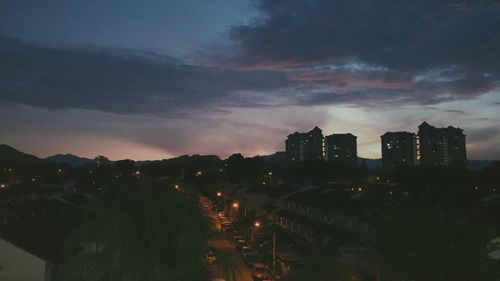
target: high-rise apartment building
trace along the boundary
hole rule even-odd
[[[420,161],[421,165],[430,166],[443,166],[457,168],[466,168],[466,154],[465,135],[462,129],[450,126],[445,128],[437,128],[424,122],[419,127],[418,135],[419,139],[419,145]]]
[[[286,144],[286,151],[288,159],[293,162],[320,160],[324,160],[324,146],[322,130],[316,126],[310,131],[306,133],[300,133],[296,132],[292,134],[290,134],[285,142]]]
[[[355,166],[357,163],[357,137],[349,133],[345,134],[333,134],[325,137],[325,159],[330,162],[335,162],[347,164]]]
[[[416,165],[417,161],[417,145],[416,136],[414,133],[406,132],[388,132],[381,136],[382,150],[382,160],[384,168],[395,168],[412,166]]]

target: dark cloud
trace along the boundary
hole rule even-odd
[[[231,93],[246,89],[261,90],[269,90],[281,87],[289,82],[282,73],[265,71],[247,71],[243,72],[213,67],[207,67],[185,64],[175,59],[156,55],[152,53],[96,49],[86,50],[44,48],[3,37],[0,41],[0,101],[17,103],[52,109],[91,109],[123,114],[147,114],[169,116],[183,116],[200,109],[215,110],[227,104],[237,104],[239,100],[228,100]]]
[[[229,35],[241,48],[243,62],[260,63],[268,61],[293,61],[307,63],[341,61],[352,58],[393,68],[408,70],[422,69],[459,64],[474,68],[498,70],[500,63],[498,51],[500,47],[500,5],[487,1],[413,0],[409,1],[377,0],[278,0],[273,1],[259,0],[253,2],[265,17],[253,25],[234,26]]]
[[[413,105],[430,105],[459,100],[474,99],[500,86],[500,6],[490,1],[453,1],[435,0],[387,1],[363,0],[254,0],[253,5],[262,15],[252,24],[235,26],[228,33],[235,45],[213,51],[216,55],[212,59],[204,57],[201,64],[187,64],[177,59],[146,52],[134,52],[116,49],[66,49],[44,48],[5,38],[0,40],[0,100],[52,109],[82,108],[125,114],[149,114],[176,117],[207,111],[226,112],[228,107],[270,107],[296,105],[348,104],[360,107]]]
[[[294,79],[331,90],[305,98],[306,103],[337,103],[342,102],[364,104],[435,104],[455,100],[472,99],[500,87],[500,4],[490,1],[415,0],[410,1],[342,0],[279,0],[273,1],[258,0],[251,2],[262,14],[262,18],[249,25],[242,25],[232,28],[229,36],[235,42],[238,52],[227,59],[245,69],[273,69],[287,72]],[[342,92],[342,96],[331,92]]]

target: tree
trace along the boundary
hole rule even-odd
[[[403,209],[386,210],[374,219],[374,223],[377,230],[374,253],[370,261],[375,271],[386,280],[444,281],[449,280],[463,281],[484,280],[499,280],[500,274],[500,264],[490,259],[487,254],[487,242],[498,234],[498,228],[489,221],[482,220],[482,216],[469,210],[442,210],[423,207],[408,207]]]
[[[206,249],[208,234],[208,222],[203,218],[196,200],[188,195],[165,186],[134,183],[136,184],[120,184],[109,189],[95,200],[85,206],[83,213],[86,219],[73,233],[68,242],[67,249],[67,257],[62,266],[61,280],[110,281],[197,280],[203,280],[206,276],[206,268],[202,261],[202,257]]]

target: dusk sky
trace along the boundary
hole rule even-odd
[[[453,126],[463,128],[467,137],[468,159],[500,160],[500,1],[490,0],[461,1],[441,0],[254,0],[74,0],[0,0],[0,142],[41,157],[62,153],[70,153],[88,157],[104,154],[112,159],[159,159],[188,154],[216,154],[223,157],[239,152],[247,156],[269,154],[284,150],[284,141],[289,133],[320,127],[325,135],[350,132],[358,137],[358,152],[361,157],[380,158],[380,135],[387,131],[417,131],[417,126],[424,121],[436,126]]]

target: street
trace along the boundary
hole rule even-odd
[[[235,279],[230,278],[228,281],[252,281],[252,275],[250,269],[246,265],[243,260],[240,254],[237,250],[232,240],[225,235],[221,233],[221,235],[213,238],[209,242],[209,246],[213,247],[222,255],[227,258],[231,260],[234,265]],[[209,208],[203,208],[207,214],[212,220],[217,231],[220,231],[220,226],[217,212],[214,211]],[[223,278],[224,274],[221,272],[217,272],[217,264],[213,268],[215,278]],[[209,205],[210,202],[207,198],[201,197],[200,202],[202,206]]]

